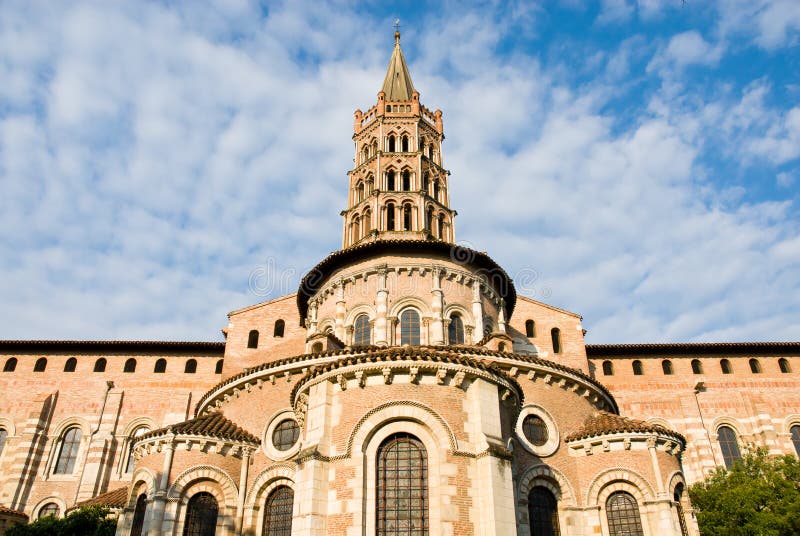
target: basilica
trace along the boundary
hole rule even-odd
[[[82,505],[105,505],[118,515],[118,536],[302,535],[358,535],[683,536],[700,534],[686,489],[718,465],[731,465],[748,447],[761,446],[773,453],[800,453],[800,343],[585,344],[582,316],[517,294],[512,279],[488,254],[458,245],[445,158],[443,113],[424,106],[412,81],[396,32],[388,68],[374,105],[353,115],[354,167],[347,174],[341,245],[304,276],[296,293],[229,312],[222,342],[0,340],[0,528],[50,515],[63,516]]]

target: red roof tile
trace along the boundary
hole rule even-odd
[[[168,434],[204,436],[240,442],[260,444],[260,440],[255,436],[228,419],[218,412],[211,412],[192,419],[155,430],[140,436],[139,441]]]
[[[685,443],[685,440],[682,435],[676,432],[659,425],[624,417],[603,411],[598,411],[586,419],[582,427],[577,430],[570,433],[565,439],[567,442],[610,434],[621,433],[650,433],[654,432],[672,437],[680,440]]]
[[[126,486],[96,496],[92,498],[79,502],[72,508],[70,510],[80,507],[89,506],[105,506],[111,508],[120,509],[126,506],[128,498],[128,487]]]

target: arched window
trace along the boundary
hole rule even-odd
[[[267,498],[264,510],[263,525],[263,529],[262,534],[266,536],[291,536],[294,493],[291,487],[283,485],[272,490]]]
[[[388,231],[395,231],[395,208],[394,204],[390,202],[386,207],[386,223],[387,221],[386,227]]]
[[[391,152],[395,152],[396,146],[396,140],[394,135],[390,135],[388,139],[388,151]]]
[[[404,135],[402,138],[402,143],[401,141],[402,148],[402,152],[408,152],[409,150],[409,140],[408,136]]]
[[[603,374],[606,376],[612,376],[613,374],[613,364],[611,361],[605,360],[607,361],[603,361],[602,366]]]
[[[435,200],[439,201],[439,181],[434,179],[433,184],[433,197]]]
[[[673,498],[676,506],[676,510],[681,531],[681,536],[688,536],[688,529],[684,515],[683,506],[684,484],[679,482],[675,487],[673,494]]]
[[[33,371],[36,372],[44,372],[46,369],[47,363],[47,359],[43,357],[36,360]]]
[[[670,360],[663,360],[662,363],[662,370],[664,375],[672,375],[674,372],[673,366]]]
[[[280,338],[284,337],[285,325],[285,321],[282,319],[277,319],[274,326],[273,337]]]
[[[789,373],[791,372],[791,368],[789,363],[787,359],[783,358],[780,358],[778,364],[779,362],[779,366],[781,373]]]
[[[494,327],[492,319],[488,317],[484,318],[484,335],[487,335],[493,333]]]
[[[401,534],[414,535],[427,535],[429,531],[428,502],[428,473],[426,449],[419,439],[407,433],[397,433],[386,438],[380,446],[377,453],[376,512],[376,536],[384,536]]]
[[[410,173],[407,169],[402,172],[402,190],[405,191],[409,191],[411,190],[411,186]]]
[[[9,357],[6,361],[4,365],[3,372],[14,372],[17,365],[17,358],[13,357]]]
[[[6,429],[0,428],[0,456],[2,456],[2,451],[3,453],[5,443],[7,439],[8,433]]]
[[[60,445],[54,469],[54,474],[70,474],[73,472],[75,463],[80,446],[82,434],[79,427],[69,427],[62,435],[60,439]]]
[[[133,451],[134,446],[136,438],[150,431],[148,426],[140,426],[133,431],[128,440],[128,451],[127,456],[126,467],[125,472],[128,473],[132,472],[134,467],[135,461]]]
[[[77,364],[77,359],[74,357],[69,357],[65,363],[64,368],[64,372],[75,372]]]
[[[632,362],[632,366],[633,374],[636,375],[643,375],[643,366],[641,361],[639,360],[635,360]]]
[[[401,345],[420,345],[420,318],[418,312],[412,309],[405,309],[400,316],[400,325]]]
[[[723,455],[723,459],[726,467],[729,468],[733,465],[733,463],[740,459],[740,452],[737,437],[735,432],[731,427],[723,425],[718,428],[717,433],[717,439]]]
[[[800,425],[794,425],[790,427],[791,436],[793,445],[795,449],[797,456],[800,456]]]
[[[535,324],[534,320],[530,319],[526,320],[525,325],[526,337],[535,337]]]
[[[721,370],[723,374],[731,374],[732,370],[730,362],[728,359],[721,359],[720,364]]]
[[[186,361],[185,366],[184,373],[191,374],[192,374],[196,373],[197,367],[197,361],[194,359],[190,359]]]
[[[354,337],[353,344],[361,346],[370,344],[370,326],[368,314],[361,314],[356,317],[354,324]]]
[[[560,328],[551,328],[551,337],[553,352],[557,354],[561,353],[561,347]]]
[[[355,186],[354,191],[354,204],[356,204],[362,201],[363,199],[363,183],[360,181],[358,181]]]
[[[323,349],[323,346],[321,342],[317,342],[312,345],[312,353],[317,354],[322,353]]]
[[[215,374],[222,374],[224,361],[223,359],[219,359],[216,363],[215,368]]]
[[[423,190],[425,194],[429,194],[429,183],[430,181],[428,172],[424,172],[422,178],[422,190]]]
[[[453,345],[464,344],[465,342],[465,334],[464,325],[461,316],[455,313],[454,313],[449,316],[448,337],[449,344]]]
[[[259,332],[256,330],[251,330],[249,333],[247,347],[250,348],[257,348],[258,346],[259,336]]]
[[[368,235],[371,229],[371,212],[368,208],[364,213],[362,220],[363,233],[365,237]]]
[[[441,240],[445,240],[446,239],[445,235],[444,226],[444,215],[439,215],[438,222],[438,236]]]
[[[695,374],[701,374],[703,373],[703,369],[702,364],[699,359],[695,359],[691,361],[691,367],[694,375]]]
[[[403,230],[408,231],[412,230],[412,209],[410,204],[404,204],[403,207]]]
[[[426,228],[432,235],[434,231],[433,228],[433,207],[429,207],[426,214]]]
[[[631,494],[623,491],[616,491],[609,496],[606,502],[606,512],[610,536],[643,536],[644,534],[637,502]]]
[[[506,344],[501,342],[501,343],[498,344],[498,351],[501,352],[505,352],[506,350]]]
[[[100,373],[105,372],[107,364],[107,360],[104,358],[98,358],[95,362],[93,369],[93,372],[98,373]]]
[[[749,362],[750,369],[753,374],[759,374],[762,372],[760,364],[758,360],[756,359],[750,359]]]
[[[214,496],[207,492],[201,492],[192,496],[187,505],[184,526],[183,536],[215,536],[218,513],[218,505]]]
[[[389,170],[386,175],[387,179],[387,191],[394,191],[395,189],[395,173],[393,170]]]
[[[352,229],[352,241],[355,242],[359,240],[360,238],[360,226],[359,217],[355,216],[353,220]]]
[[[154,373],[165,373],[166,369],[167,363],[166,359],[162,358],[159,358],[156,362],[154,368]]]
[[[145,493],[143,493],[138,496],[132,522],[130,536],[142,536],[147,503],[147,497]]]
[[[60,509],[58,505],[54,502],[50,502],[41,507],[38,513],[38,519],[41,519],[50,516],[58,517],[60,514]]]
[[[126,373],[134,373],[136,369],[137,363],[136,359],[132,358],[128,358],[124,364],[124,368],[123,372]]]
[[[530,532],[531,536],[560,536],[560,531],[556,498],[548,489],[542,486],[536,486],[531,489],[528,495],[528,508]]]

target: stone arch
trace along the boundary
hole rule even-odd
[[[375,407],[362,416],[353,428],[348,439],[346,454],[349,458],[355,449],[361,451],[369,442],[374,433],[385,425],[394,421],[408,421],[416,423],[427,429],[431,435],[439,442],[440,446],[449,446],[450,450],[454,452],[458,450],[458,444],[455,435],[442,416],[429,407],[416,401],[399,400],[384,403]],[[399,413],[398,408],[403,408]]]
[[[455,303],[448,303],[445,307],[443,311],[443,316],[445,319],[449,319],[450,315],[454,313],[459,314],[466,325],[474,325],[473,320],[472,312],[465,307],[461,304]]]
[[[431,316],[430,305],[420,298],[415,296],[405,296],[398,299],[393,303],[388,315],[389,316],[398,317],[403,310],[407,308],[414,308],[420,313],[420,317]]]
[[[655,497],[652,485],[643,476],[629,468],[617,467],[604,470],[595,477],[588,488],[585,497],[585,506],[603,505],[606,498],[615,491],[626,491],[632,494],[641,506],[646,501]]]
[[[9,438],[16,436],[16,429],[14,423],[11,419],[0,417],[0,429],[4,429],[7,433]]]
[[[684,476],[682,472],[678,470],[672,472],[667,480],[668,483],[667,488],[671,497],[674,493],[675,489],[678,484],[683,484],[685,488],[688,488]]]
[[[73,426],[78,426],[81,430],[82,436],[82,440],[90,436],[91,432],[91,428],[88,422],[85,418],[77,416],[72,416],[63,420],[56,426],[52,428],[52,432],[48,435],[58,440],[67,429]]]
[[[281,463],[270,466],[265,469],[258,475],[248,491],[245,506],[245,512],[246,526],[249,522],[253,534],[259,534],[258,530],[262,521],[262,508],[267,498],[272,491],[279,486],[287,486],[295,490],[294,478],[296,469],[292,464]]]
[[[561,471],[545,464],[537,464],[526,470],[520,478],[518,486],[519,496],[520,500],[527,500],[528,493],[534,486],[541,485],[550,490],[559,503],[563,503],[564,506],[577,506],[577,497],[571,484]]]
[[[184,471],[177,477],[169,488],[167,495],[168,499],[183,501],[188,500],[186,497],[186,491],[190,488],[195,488],[197,483],[212,481],[216,486],[210,486],[219,491],[215,493],[210,491],[217,499],[221,508],[225,505],[235,505],[238,492],[238,488],[232,478],[224,471],[219,467],[208,465],[202,465],[189,468]],[[209,491],[204,489],[197,491]]]
[[[371,322],[376,318],[376,314],[373,306],[369,304],[363,303],[350,308],[345,319],[344,324],[346,326],[350,326],[354,324],[356,318],[361,314],[366,314]]]
[[[146,493],[148,497],[152,497],[156,488],[156,476],[151,469],[143,468],[137,468],[131,480],[132,483],[127,503],[127,507],[132,509],[135,508],[137,499],[142,492]]]
[[[30,521],[34,521],[38,519],[40,510],[46,505],[50,503],[54,503],[58,505],[59,509],[59,515],[58,517],[62,518],[66,515],[67,505],[65,500],[60,497],[56,496],[49,496],[44,498],[37,502],[32,511]]]
[[[324,333],[329,330],[331,333],[335,333],[335,324],[332,318],[326,318],[319,321],[317,329],[319,333]]]
[[[153,419],[149,417],[137,417],[130,421],[126,426],[123,433],[123,437],[128,437],[137,429],[142,426],[147,426],[150,430],[154,430],[158,428],[158,427]]]
[[[800,425],[800,414],[790,414],[784,419],[783,426],[783,432],[787,434],[791,434],[791,427],[796,425]],[[2,426],[2,422],[0,422],[0,426]]]
[[[740,441],[744,440],[743,439],[745,429],[743,424],[733,417],[725,416],[721,416],[714,419],[711,426],[711,430],[716,434],[718,430],[721,426],[727,426],[733,429]]]
[[[646,419],[646,422],[654,425],[658,425],[663,427],[669,430],[673,430],[673,427],[666,419],[658,417],[655,417]]]

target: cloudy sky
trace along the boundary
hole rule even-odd
[[[458,211],[457,240],[489,253],[516,278],[519,293],[583,314],[588,342],[800,340],[800,3],[796,0],[645,0],[485,2],[264,2],[89,2],[5,0],[0,9],[0,338],[220,340],[228,311],[293,291],[303,273],[340,244],[347,172],[352,166],[352,111],[374,105],[391,51],[394,17],[400,17],[404,52],[423,104],[445,113],[444,165],[451,170],[451,202]]]

